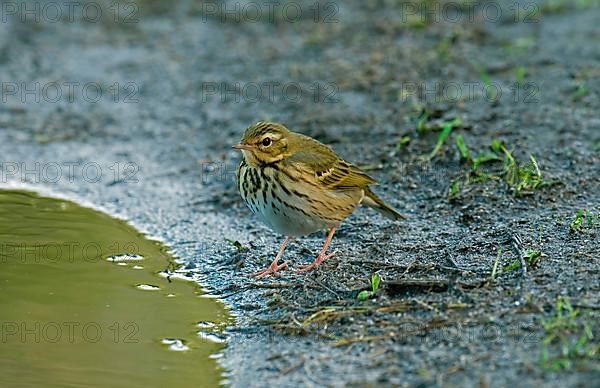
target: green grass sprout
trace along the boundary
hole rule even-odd
[[[454,128],[459,126],[462,124],[462,120],[460,118],[456,118],[453,120],[445,123],[441,132],[438,138],[436,145],[432,151],[427,157],[426,159],[429,160],[433,159],[437,154]]]
[[[361,291],[356,298],[360,301],[364,301],[371,298],[375,296],[375,295],[379,289],[381,281],[381,277],[378,273],[374,273],[371,278],[371,291],[365,290]]]
[[[465,142],[464,137],[460,134],[458,134],[455,139],[455,143],[461,154],[461,157],[465,160],[471,160],[471,153],[468,147]]]
[[[542,355],[541,360],[542,368],[553,372],[571,369],[579,363],[596,359],[600,350],[600,342],[594,340],[592,325],[590,322],[579,322],[583,320],[580,311],[572,306],[568,298],[559,296],[556,303],[556,310],[555,315],[549,319],[542,319],[542,326],[545,331],[546,335],[542,342]]]

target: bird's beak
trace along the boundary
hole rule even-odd
[[[255,148],[251,145],[245,144],[235,144],[237,145],[233,145],[232,148],[242,150],[246,150],[251,151]]]

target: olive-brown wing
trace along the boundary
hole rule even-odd
[[[326,188],[332,190],[341,190],[348,189],[363,188],[371,184],[376,184],[377,182],[354,165],[342,159],[329,147],[315,140],[311,139],[303,149],[298,151],[293,155],[287,158],[286,162],[296,165],[302,165],[309,171],[315,174],[316,179]]]

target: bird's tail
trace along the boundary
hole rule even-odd
[[[362,203],[374,209],[384,216],[390,219],[395,220],[405,219],[406,217],[398,212],[397,210],[387,204],[372,191],[369,187],[364,187],[364,195]]]

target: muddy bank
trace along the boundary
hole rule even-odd
[[[516,17],[509,4],[486,3],[504,10],[502,19],[481,16],[432,19],[418,16],[397,17],[389,2],[352,2],[325,9],[317,17],[260,19],[253,23],[182,1],[169,8],[150,2],[138,2],[137,23],[110,18],[92,22],[82,17],[57,23],[22,21],[16,14],[2,24],[0,78],[6,82],[0,113],[0,148],[3,185],[25,185],[98,206],[168,243],[185,264],[187,272],[230,305],[239,318],[222,361],[233,385],[370,385],[379,384],[420,385],[508,384],[576,386],[598,377],[597,338],[562,359],[560,348],[598,331],[598,296],[599,110],[597,7],[524,5]],[[260,119],[277,120],[327,143],[382,182],[376,192],[410,217],[407,221],[393,224],[364,209],[344,223],[332,244],[339,256],[308,276],[286,271],[281,279],[252,283],[244,275],[268,265],[283,239],[256,222],[235,191],[234,174],[239,155],[229,149],[249,124]],[[285,256],[292,267],[312,261],[325,236],[316,234],[291,245]],[[369,301],[356,301],[376,271],[383,279],[381,289]],[[435,156],[428,158],[445,126],[456,118],[461,118]],[[562,327],[557,318],[569,312],[564,301],[580,312]],[[520,256],[530,265],[525,277],[520,269]],[[465,155],[457,145],[459,134],[469,150]],[[323,12],[333,11],[335,19],[325,21]],[[62,95],[50,94],[58,81]],[[41,85],[31,96],[21,92]],[[296,3],[308,10],[314,4]]]

